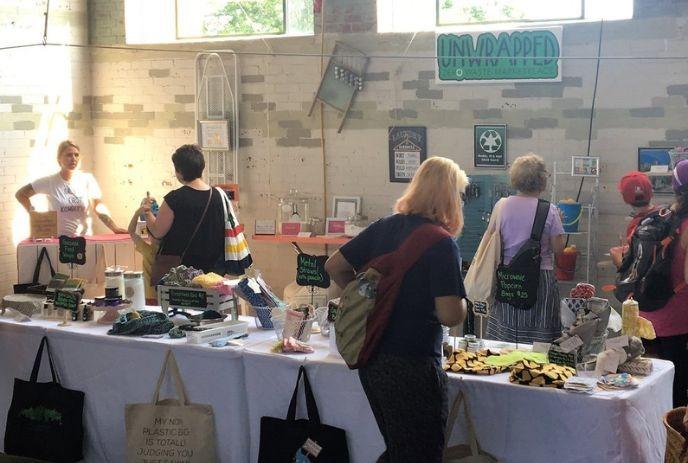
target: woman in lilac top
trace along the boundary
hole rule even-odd
[[[555,205],[551,205],[541,239],[541,257],[540,276],[536,303],[531,309],[518,309],[508,304],[496,301],[488,319],[487,338],[510,342],[550,342],[561,336],[559,291],[554,273],[554,254],[562,251],[564,246],[564,232],[558,211]],[[539,197],[546,189],[548,176],[545,164],[542,158],[532,153],[515,159],[509,173],[512,187],[518,191],[517,195],[502,199],[500,231],[503,249],[504,264],[508,264],[518,251],[522,244],[530,237]]]

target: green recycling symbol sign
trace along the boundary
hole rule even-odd
[[[474,163],[475,167],[506,167],[506,148],[507,134],[506,125],[474,125]]]

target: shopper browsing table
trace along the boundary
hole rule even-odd
[[[32,210],[30,198],[37,194],[44,194],[49,197],[51,209],[57,212],[59,235],[93,235],[91,211],[93,210],[100,219],[109,229],[118,234],[125,234],[128,230],[118,227],[112,219],[108,210],[101,198],[101,191],[93,175],[79,171],[80,157],[80,148],[73,142],[65,139],[58,147],[57,159],[60,169],[58,173],[37,179],[19,189],[15,196],[20,203],[28,212]]]
[[[464,321],[466,314],[465,291],[461,275],[459,249],[452,236],[446,236],[428,249],[405,275],[387,326],[377,349],[367,364],[359,369],[360,380],[386,445],[386,451],[377,461],[394,463],[411,462],[440,463],[445,445],[444,433],[447,417],[447,376],[441,367],[442,325],[453,326]],[[423,162],[403,196],[396,203],[395,214],[377,221],[342,247],[326,262],[325,267],[337,285],[343,288],[355,278],[355,274],[374,258],[394,251],[420,226],[428,223],[437,224],[453,235],[458,234],[463,226],[461,194],[468,183],[466,175],[455,162],[445,158],[432,157]]]
[[[159,208],[157,218],[150,209],[155,198],[147,198],[144,202],[145,218],[149,233],[154,238],[160,240],[160,255],[181,257],[181,264],[210,272],[225,274],[224,259],[225,235],[224,212],[221,194],[201,179],[205,164],[203,155],[198,145],[183,145],[176,150],[172,157],[177,179],[183,186],[168,193]],[[153,285],[164,274],[163,270],[154,268],[152,276]]]

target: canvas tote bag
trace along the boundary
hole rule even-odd
[[[501,236],[500,232],[501,216],[501,210],[505,200],[501,200],[497,202],[493,208],[488,227],[484,234],[464,280],[464,284],[467,294],[469,300],[474,301],[486,302],[490,307],[494,303],[497,283],[496,276],[496,271],[500,262],[501,254]]]
[[[445,435],[445,448],[442,463],[497,463],[498,460],[488,453],[483,451],[479,446],[471,418],[467,401],[462,390],[460,391],[454,401],[449,413]],[[448,443],[461,407],[462,402],[466,418],[468,437],[468,443],[449,447]]]
[[[168,350],[151,403],[126,404],[125,417],[127,448],[127,462],[143,463],[147,461],[185,461],[191,463],[212,463],[217,461],[215,428],[213,411],[211,405],[195,404],[189,403],[174,355]],[[159,399],[160,390],[167,371],[168,371],[179,399]]]

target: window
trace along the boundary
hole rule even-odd
[[[128,44],[151,44],[204,39],[247,37],[262,35],[295,35],[314,34],[313,0],[125,0],[125,16],[126,40]]]
[[[205,1],[193,0],[176,0],[176,16],[177,38],[183,39],[194,38],[246,35],[303,34],[313,33],[313,0],[209,0]]]
[[[502,23],[559,22],[573,20],[607,20],[630,19],[633,13],[633,0],[412,0],[378,0],[378,32],[404,32],[429,31],[444,27],[453,29],[457,26]]]
[[[505,22],[566,20],[583,19],[584,5],[583,0],[559,0],[555,1],[549,0],[437,0],[437,26]]]

